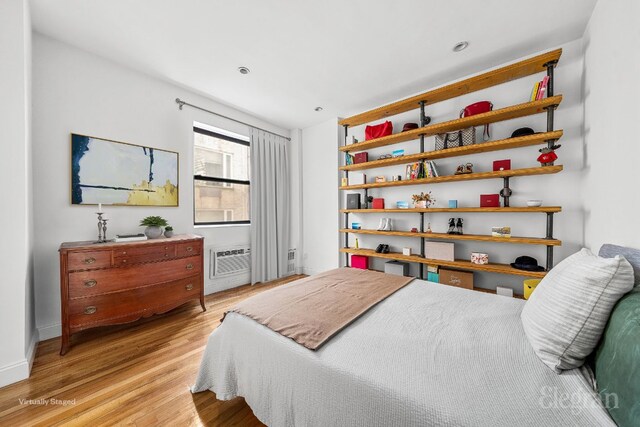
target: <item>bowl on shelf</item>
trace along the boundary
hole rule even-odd
[[[527,204],[528,207],[538,207],[542,206],[542,200],[527,200],[526,204]]]

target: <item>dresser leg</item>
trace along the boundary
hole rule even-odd
[[[200,299],[200,303],[202,307],[203,311],[206,311],[206,308],[204,300],[204,296],[201,295]]]
[[[66,354],[68,350],[69,346],[69,336],[68,331],[66,334],[63,330],[61,341],[61,346],[60,355],[62,356]]]

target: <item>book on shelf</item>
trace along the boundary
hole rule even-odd
[[[114,240],[116,243],[123,242],[141,241],[145,241],[148,240],[147,236],[142,233],[138,233],[140,234],[120,235],[116,235]]]
[[[541,82],[536,82],[533,87],[530,97],[530,101],[535,101],[537,98],[538,91]]]
[[[345,163],[346,165],[350,165],[354,164],[354,155],[352,155],[348,153],[346,153],[345,156]]]
[[[541,82],[540,81],[540,86],[538,90],[538,94],[537,95],[536,100],[540,100],[544,98],[545,97],[545,93],[548,85],[549,80],[549,76],[545,76]]]

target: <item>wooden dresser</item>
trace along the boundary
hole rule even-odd
[[[195,235],[180,235],[172,237],[139,242],[117,243],[68,242],[61,245],[60,250],[62,334],[61,356],[67,352],[71,333],[95,327],[132,322],[141,318],[168,311],[193,299],[199,298],[202,308],[206,310],[204,302],[203,255],[203,238]]]

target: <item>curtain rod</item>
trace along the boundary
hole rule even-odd
[[[254,126],[245,122],[240,121],[224,115],[211,111],[184,101],[177,97],[175,101],[178,105],[180,110],[186,105],[199,110],[221,117],[232,121],[241,124],[275,135],[284,138],[289,141],[292,139],[283,135],[278,134],[274,132]]]

